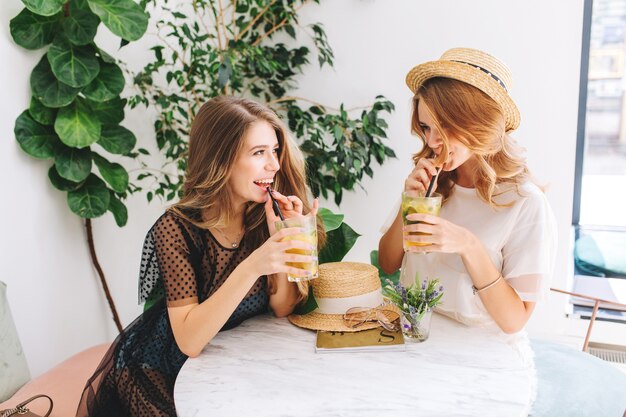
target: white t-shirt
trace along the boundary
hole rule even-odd
[[[556,224],[553,213],[543,192],[535,185],[529,182],[521,187],[522,196],[509,186],[509,190],[495,198],[498,203],[515,202],[511,207],[493,208],[479,197],[476,190],[455,185],[452,194],[442,207],[440,216],[458,225],[466,228],[479,238],[494,264],[523,301],[538,301],[544,298],[549,289],[555,261],[557,234]],[[401,280],[404,285],[414,284],[416,272],[421,280],[438,278],[444,288],[442,303],[436,310],[465,324],[498,328],[496,324],[487,311],[478,295],[474,295],[472,289],[473,283],[459,255],[442,253],[404,253]]]

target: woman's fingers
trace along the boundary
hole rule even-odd
[[[288,228],[282,229],[272,236],[270,239],[274,241],[282,241],[285,237],[304,233],[302,228],[296,227],[290,227],[292,228]]]
[[[414,213],[412,214],[408,214],[406,217],[407,220],[412,221],[416,221],[425,222],[431,224],[438,224],[442,223],[442,218],[434,215],[423,213]]]
[[[420,170],[415,171],[415,178],[425,186],[429,184],[431,176],[423,169],[418,169]]]
[[[286,273],[291,276],[296,277],[308,277],[312,275],[311,271],[306,270],[293,267],[292,267],[285,265],[284,270],[283,270],[279,272]]]
[[[297,249],[305,251],[310,251],[315,249],[317,245],[301,240],[297,239],[292,239],[284,240],[279,243],[279,250],[284,251],[293,249]]]
[[[293,198],[298,198],[294,196],[286,196],[282,194],[276,190],[272,190],[272,195],[277,202],[278,202],[282,209],[289,210],[293,210],[294,203],[289,199]]]
[[[437,174],[437,169],[431,160],[424,158],[420,159],[407,179],[405,183],[405,190],[416,190],[419,192],[425,192],[430,183],[431,178]]]
[[[430,224],[424,223],[421,223],[417,224],[411,224],[403,226],[403,232],[408,233],[408,232],[421,233],[427,233],[431,234],[436,233],[437,229],[436,226]]]
[[[442,250],[441,246],[437,244],[432,243],[427,245],[419,246],[410,246],[407,250],[410,252],[420,253],[429,252],[441,252]]]
[[[419,235],[415,234],[409,234],[405,233],[404,235],[403,233],[403,240],[408,242],[412,242],[425,244],[429,244],[438,243],[437,239],[430,234],[423,234]]]
[[[419,181],[412,177],[410,177],[406,180],[405,185],[405,190],[407,191],[411,190],[415,190],[419,192],[423,192],[427,190],[426,189],[423,184]]]
[[[302,215],[303,205],[302,200],[296,196],[286,196],[275,190],[272,190],[272,195],[279,205],[282,211],[294,211]]]
[[[287,196],[288,201],[291,203],[291,210],[294,210],[301,214],[303,209],[303,204],[301,200],[296,196]]]
[[[437,173],[437,168],[434,164],[432,159],[423,158],[418,161],[418,162],[417,166],[422,167],[428,172],[430,177],[435,176]]]
[[[283,262],[307,263],[311,263],[318,259],[317,258],[316,256],[309,255],[295,254],[285,254],[283,257]]]

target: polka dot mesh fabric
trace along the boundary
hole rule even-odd
[[[218,290],[235,268],[256,248],[245,234],[238,248],[224,248],[209,231],[197,227],[173,213],[168,212],[159,218],[147,235],[143,247],[140,266],[139,297],[140,302],[153,301],[153,305],[125,329],[116,339],[84,389],[76,417],[111,417],[176,416],[173,398],[174,383],[177,375],[187,358],[179,349],[175,342],[166,308],[187,305],[204,301]],[[268,311],[269,302],[266,277],[260,277],[234,311],[222,330],[234,327],[246,319]]]

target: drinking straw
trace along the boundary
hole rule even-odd
[[[437,171],[435,176],[432,177],[425,195],[425,197],[430,197],[432,190],[434,185],[437,180],[439,174],[441,170],[441,168],[437,166],[436,171]]]
[[[272,190],[269,186],[266,188],[271,199],[274,212],[283,222],[285,219],[283,215],[280,210],[279,206],[277,202],[274,198],[272,194]]]

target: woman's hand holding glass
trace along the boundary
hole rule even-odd
[[[293,227],[280,230],[273,235],[262,245],[248,256],[241,264],[249,268],[253,275],[258,278],[260,276],[282,273],[297,276],[305,276],[310,275],[309,271],[288,265],[287,263],[305,264],[309,264],[315,261],[314,256],[286,252],[292,250],[297,250],[305,252],[310,252],[316,249],[316,245],[301,240],[293,239],[284,239],[290,236],[298,235],[303,233],[302,229],[297,227]]]
[[[463,254],[472,246],[476,236],[466,229],[440,217],[428,214],[418,213],[407,215],[407,219],[413,221],[419,221],[420,223],[403,226],[404,240],[425,244],[427,246],[418,246],[410,247],[408,251],[415,252],[438,252]],[[415,232],[426,233],[426,235],[409,235],[410,232]]]

